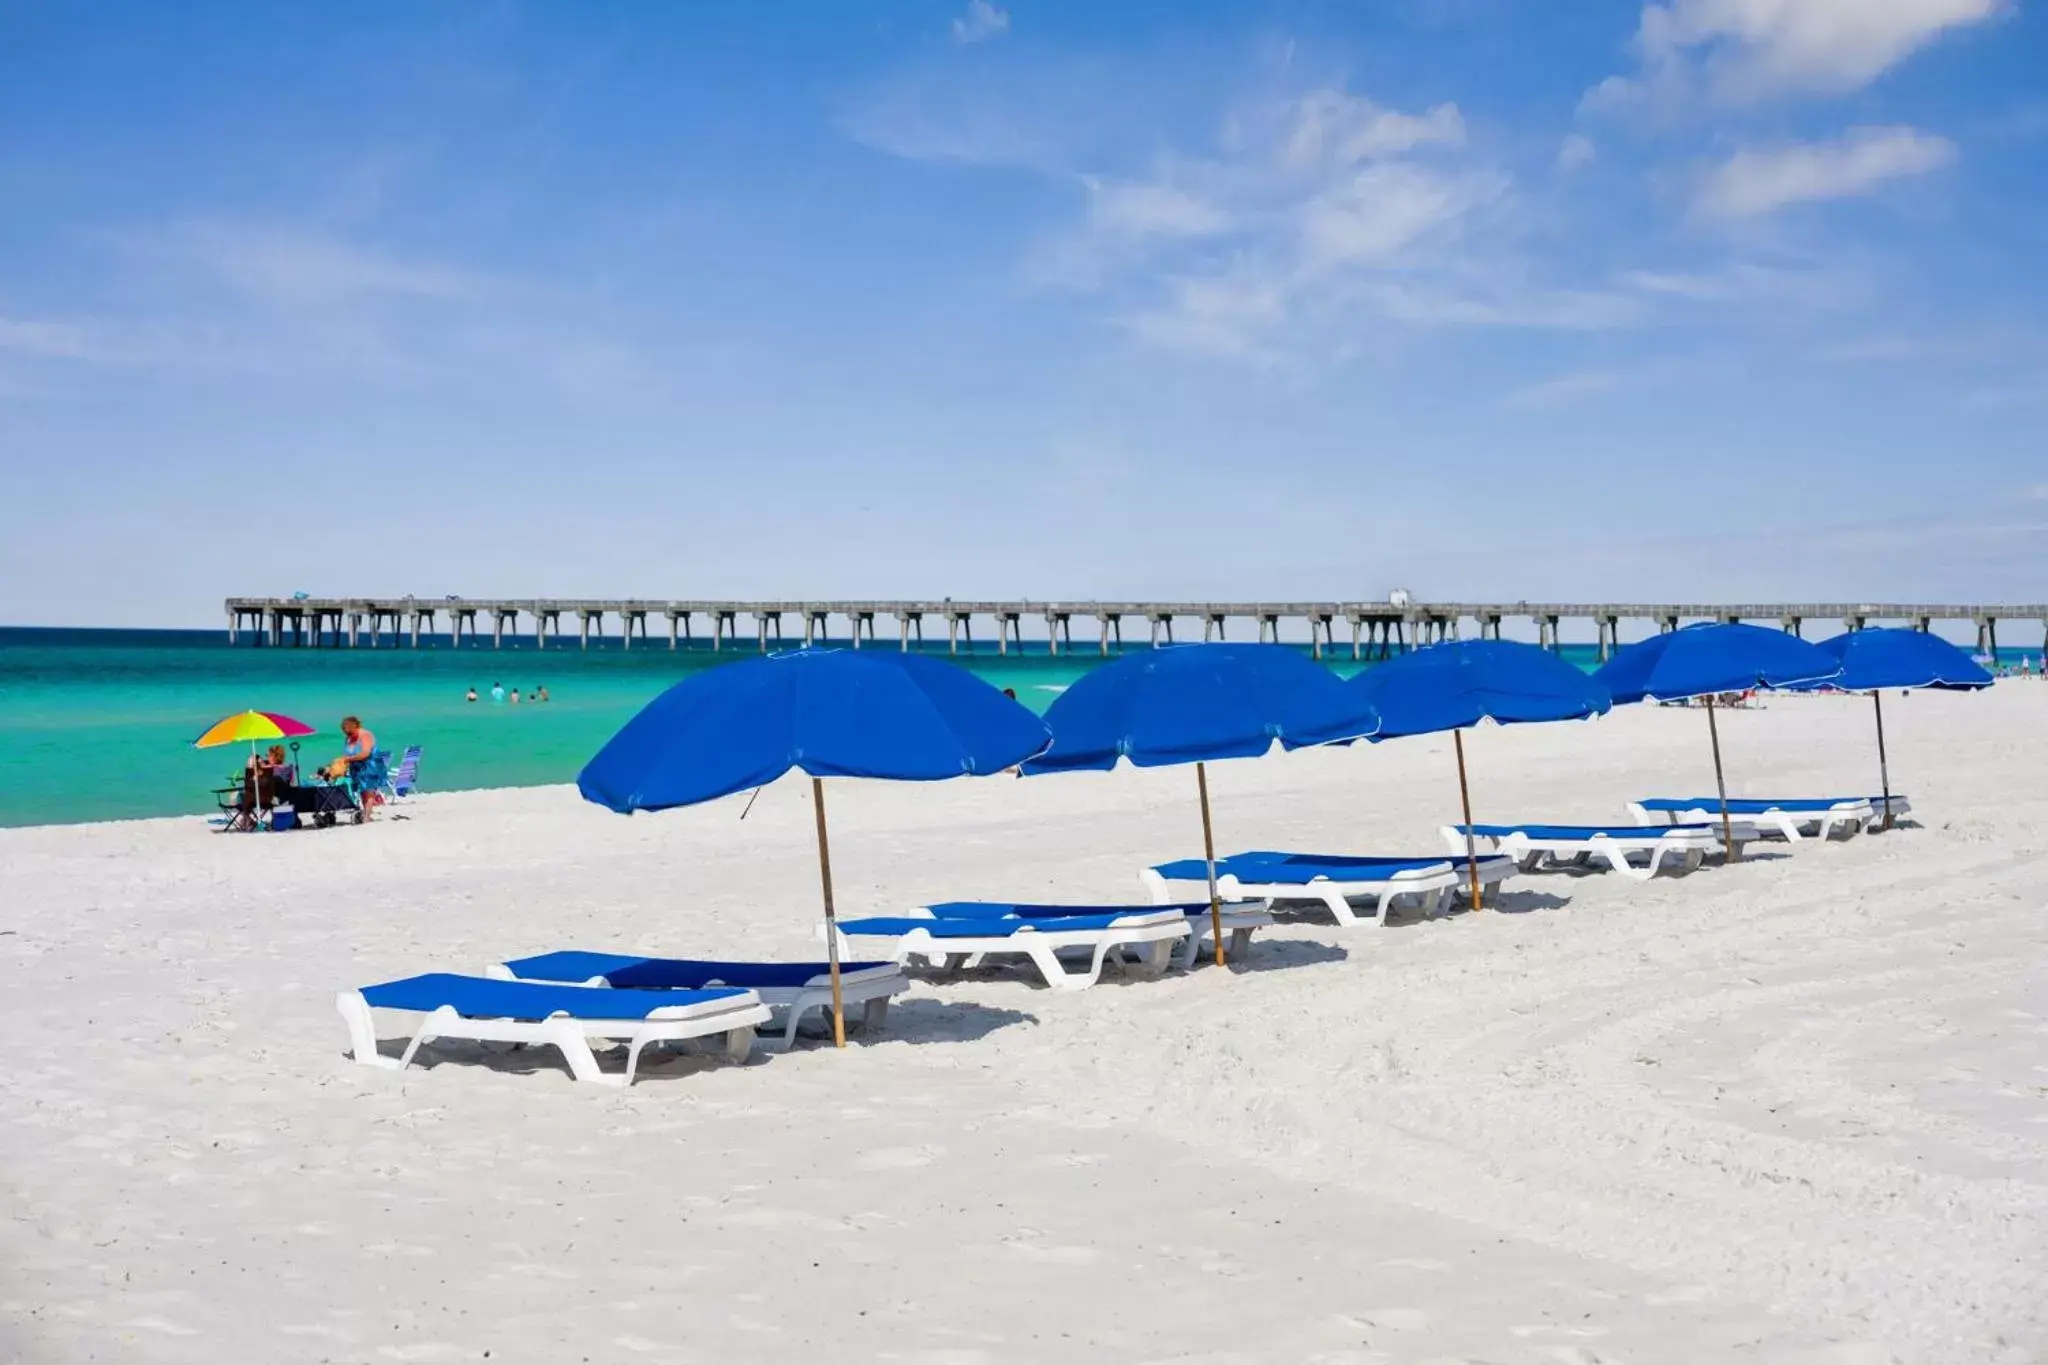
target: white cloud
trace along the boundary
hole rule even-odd
[[[1483,175],[1452,176],[1411,164],[1394,162],[1367,166],[1322,190],[1299,206],[1300,266],[1311,274],[1350,264],[1382,263],[1395,259],[1432,234],[1445,231],[1468,210],[1505,187],[1500,182]]]
[[[951,28],[954,41],[965,46],[999,37],[1008,31],[1010,23],[1009,13],[987,0],[970,0],[966,13],[952,21]]]
[[[1947,32],[1985,23],[2011,11],[2011,0],[1665,0],[1644,5],[1633,44],[1641,66],[1635,75],[1610,77],[1589,91],[1583,105],[1587,110],[1613,112],[1648,102],[1676,103],[1703,93],[1723,102],[1746,103],[1773,96],[1800,94],[1838,95],[1860,89]]]
[[[1342,352],[1356,331],[1378,325],[1541,325],[1558,310],[1553,300],[1531,304],[1518,284],[1490,291],[1460,253],[1471,229],[1510,197],[1510,181],[1463,152],[1467,129],[1458,107],[1445,103],[1411,114],[1343,91],[1328,88],[1242,106],[1226,119],[1214,149],[1159,158],[1151,175],[1117,178],[1083,176],[1090,195],[1088,217],[1042,253],[1044,279],[1109,294],[1116,318],[1129,333],[1151,346],[1266,365],[1303,351]]]
[[[1116,181],[1095,177],[1083,177],[1091,195],[1090,221],[1103,232],[1133,238],[1206,236],[1225,230],[1231,222],[1227,213],[1201,197],[1166,182]]]
[[[1593,162],[1598,154],[1592,140],[1583,134],[1573,133],[1562,139],[1556,157],[1556,168],[1563,173],[1573,172]]]
[[[1887,180],[1930,172],[1952,162],[1957,150],[1947,139],[1904,126],[1855,128],[1830,141],[1740,151],[1703,176],[1694,198],[1695,210],[1710,217],[1737,218],[1767,214],[1794,203],[1850,197],[1865,193]]]
[[[1287,320],[1293,302],[1284,284],[1263,272],[1242,269],[1218,275],[1170,280],[1164,298],[1123,318],[1124,325],[1136,336],[1160,348],[1211,357],[1265,363],[1278,359],[1267,339]]]
[[[1280,148],[1281,161],[1292,170],[1305,171],[1324,166],[1346,167],[1374,158],[1405,153],[1426,145],[1462,146],[1467,133],[1461,113],[1455,104],[1438,104],[1419,116],[1385,109],[1365,99],[1327,88],[1302,97],[1287,114],[1291,125]]]

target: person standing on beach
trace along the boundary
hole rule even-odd
[[[369,821],[373,807],[380,802],[377,793],[364,789],[362,778],[373,768],[376,749],[376,737],[356,716],[346,716],[340,724],[345,741],[344,752],[327,769],[329,776],[336,779],[347,777],[357,782],[361,807],[361,820]]]

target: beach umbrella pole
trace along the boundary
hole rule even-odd
[[[839,951],[830,862],[824,791],[821,779],[813,775],[812,783],[825,921],[826,926],[835,1046],[842,1049],[846,1046]]]
[[[1732,831],[1725,787],[1725,780],[1716,719],[1714,696],[1708,693],[1705,698],[1723,830],[1725,855],[1728,861],[1737,861],[1741,858],[1739,849],[1732,839]]]
[[[1474,911],[1482,910],[1481,891],[1476,859],[1476,844],[1461,730],[1453,729],[1453,733],[1458,765],[1459,784],[1463,814],[1470,886],[1470,900]]]
[[[1886,752],[1880,690],[1872,690],[1875,713],[1878,754],[1880,765],[1881,787],[1884,804],[1883,827],[1888,832],[1894,827],[1888,777],[1888,766]]]
[[[1221,918],[1214,850],[1212,821],[1206,779],[1206,763],[1197,762],[1196,769],[1202,820],[1204,848],[1208,892],[1212,922],[1212,937],[1215,963],[1219,968],[1227,965]]]

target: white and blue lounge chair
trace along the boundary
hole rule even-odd
[[[439,973],[424,975],[339,993],[335,1003],[349,1031],[355,1062],[400,1071],[410,1065],[423,1043],[439,1038],[555,1046],[578,1082],[621,1087],[632,1084],[641,1052],[647,1045],[722,1035],[729,1060],[743,1061],[750,1050],[756,1026],[769,1020],[769,1011],[752,990],[661,991],[603,990]],[[378,1051],[375,1009],[421,1016],[402,1055],[393,1059]],[[600,1071],[589,1043],[592,1038],[623,1043],[629,1048],[623,1075]]]
[[[1282,901],[1316,901],[1326,906],[1339,924],[1347,927],[1369,922],[1382,926],[1396,901],[1407,897],[1428,917],[1440,912],[1446,898],[1466,890],[1471,872],[1448,859],[1311,854],[1263,851],[1230,855],[1216,861],[1218,894],[1227,900],[1257,899],[1269,910]],[[1206,882],[1208,868],[1202,859],[1186,859],[1141,870],[1139,876],[1157,904],[1174,902],[1170,883]],[[1513,862],[1503,856],[1478,859],[1478,875],[1482,888],[1495,886],[1516,871]],[[1377,900],[1373,914],[1362,917],[1349,902],[1366,896]]]
[[[1143,913],[1164,909],[1180,910],[1187,922],[1188,933],[1175,950],[1175,967],[1191,970],[1203,944],[1213,936],[1212,910],[1207,900],[1149,907],[1030,904],[986,902],[945,902],[924,907],[933,917],[962,919],[1017,918],[1039,921],[1078,915]],[[1259,903],[1246,901],[1221,904],[1220,916],[1226,937],[1227,955],[1237,955],[1248,948],[1253,931],[1274,924],[1272,913]]]
[[[1883,823],[1884,798],[1862,796],[1815,798],[1728,798],[1728,815],[1748,820],[1761,832],[1775,832],[1793,844],[1804,838],[1850,837],[1863,828]],[[1629,804],[1630,815],[1640,826],[1720,821],[1722,808],[1718,797],[1648,798]],[[1894,821],[1910,811],[1908,799],[1894,794],[1889,801]]]
[[[852,952],[852,939],[887,945],[892,960],[903,964],[919,958],[936,971],[975,967],[992,958],[1022,957],[1033,964],[1050,988],[1065,990],[1083,989],[1096,983],[1107,961],[1122,963],[1125,950],[1136,953],[1141,971],[1163,972],[1170,963],[1175,946],[1189,933],[1186,917],[1177,910],[1135,907],[1120,911],[1041,918],[999,917],[982,919],[942,918],[926,910],[908,916],[837,920],[843,952]],[[1070,970],[1060,956],[1087,952],[1087,966]]]
[[[513,960],[487,970],[495,978],[646,991],[666,990],[697,991],[720,988],[750,989],[780,1020],[779,1047],[792,1047],[802,1019],[813,1010],[828,1018],[832,1000],[828,963],[751,963],[669,959],[575,951],[562,951]],[[891,997],[908,989],[909,982],[897,964],[890,962],[842,962],[841,967],[841,998],[850,1020],[859,1008],[858,1027],[871,1034],[882,1029]]]
[[[1512,858],[1524,874],[1546,867],[1588,867],[1599,861],[1623,876],[1646,882],[1668,863],[1676,873],[1695,871],[1709,854],[1723,851],[1722,831],[1718,821],[1653,827],[1560,825],[1535,823],[1474,825],[1469,830],[1478,853]],[[1445,843],[1460,860],[1466,852],[1467,826],[1447,824],[1441,831]],[[1736,820],[1729,829],[1738,848],[1756,837],[1753,824]]]

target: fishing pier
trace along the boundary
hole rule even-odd
[[[1135,639],[1154,646],[1192,638],[1281,640],[1283,623],[1305,629],[1314,654],[1373,660],[1472,631],[1479,638],[1500,638],[1503,621],[1531,622],[1541,645],[1558,649],[1565,622],[1590,624],[1603,660],[1621,643],[1621,622],[1642,622],[1666,632],[1696,621],[1767,623],[1799,635],[1810,621],[1854,629],[1885,622],[1929,631],[1937,621],[1974,624],[1979,652],[1996,652],[1999,623],[2031,622],[2048,630],[2048,605],[1952,605],[1847,603],[1623,604],[1352,602],[1068,602],[929,600],[883,601],[783,601],[238,597],[225,601],[229,641],[276,647],[413,647],[436,642],[477,644],[486,629],[495,648],[524,631],[542,648],[571,629],[585,650],[615,623],[619,648],[658,647],[648,621],[666,622],[666,647],[752,648],[762,651],[842,637],[854,648],[925,645],[927,621],[943,633],[950,653],[972,648],[976,623],[996,639],[1000,655],[1023,650],[1024,622],[1042,623],[1051,654],[1120,652],[1129,622]],[[844,634],[829,634],[836,619]]]

